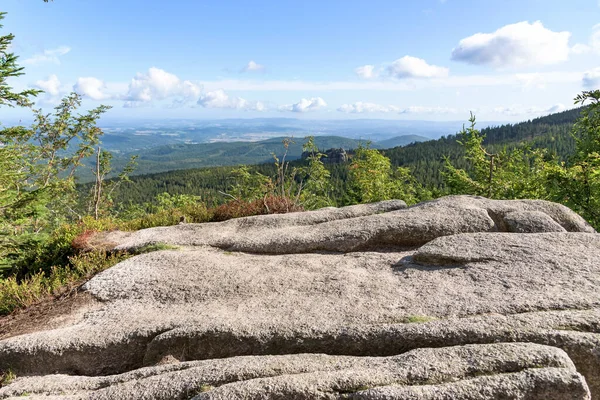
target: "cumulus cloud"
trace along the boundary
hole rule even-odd
[[[523,74],[514,74],[517,80],[522,83],[524,90],[537,89],[545,89],[547,85],[547,81],[543,74],[537,73],[525,73]]]
[[[73,90],[77,93],[83,96],[88,97],[94,100],[104,100],[112,97],[104,91],[106,91],[106,84],[102,80],[92,77],[80,77],[77,81],[73,86]]]
[[[582,81],[584,87],[588,89],[596,89],[600,88],[600,67],[591,70],[584,73]]]
[[[375,66],[373,65],[365,65],[355,69],[354,71],[356,75],[363,79],[371,79],[377,77],[378,75],[377,71],[375,71]]]
[[[47,95],[52,96],[58,96],[61,92],[61,83],[56,75],[51,75],[45,80],[39,80],[35,82],[35,86],[40,89],[44,91]]]
[[[410,56],[405,56],[399,59],[398,59],[388,66],[387,71],[390,76],[398,79],[411,78],[443,78],[448,76],[449,72],[448,68],[428,64],[425,60]]]
[[[377,113],[375,112],[384,113],[395,112],[400,111],[400,108],[395,106],[386,106],[368,102],[359,102],[361,101],[350,104],[345,104],[339,107],[337,111],[348,113],[358,114],[365,113]]]
[[[459,111],[454,108],[444,107],[435,107],[413,106],[403,108],[398,106],[390,105],[385,106],[373,103],[363,102],[358,102],[351,104],[345,104],[338,108],[337,110],[341,112],[358,114],[361,113],[388,113],[411,114],[443,114],[456,113]]]
[[[537,106],[531,107],[527,107],[520,105],[516,105],[505,107],[497,107],[493,109],[494,113],[512,116],[537,115],[549,114],[561,112],[566,110],[566,106],[560,103],[547,107],[541,107]]]
[[[584,54],[592,52],[600,54],[600,24],[596,24],[592,29],[592,33],[589,39],[588,44],[580,44],[582,43],[577,44],[571,49],[573,53],[578,54]]]
[[[201,95],[197,103],[199,105],[205,108],[214,108],[231,109],[242,110],[265,111],[265,105],[261,102],[254,102],[248,101],[242,98],[228,95],[222,90],[216,90],[214,91],[205,93]]]
[[[411,106],[400,110],[399,113],[404,114],[441,114],[456,113],[457,111],[456,109],[447,107],[431,107],[415,106]]]
[[[132,106],[136,103],[146,103],[173,98],[175,104],[181,104],[195,101],[200,95],[202,90],[201,86],[188,80],[182,80],[175,75],[158,68],[152,67],[145,73],[138,73],[131,81],[124,99]]]
[[[28,58],[23,61],[24,64],[32,65],[36,65],[45,63],[49,63],[60,64],[60,57],[69,53],[71,49],[66,46],[61,46],[57,48],[45,50],[41,53],[34,54],[32,57]]]
[[[320,97],[314,97],[316,98],[304,99],[306,98],[301,99],[298,103],[287,105],[280,106],[278,110],[283,111],[299,112],[301,113],[305,112],[314,111],[327,107],[326,102]]]
[[[251,60],[247,65],[242,68],[240,72],[265,72],[266,68],[265,66],[257,63]]]
[[[487,65],[497,68],[555,64],[567,60],[571,51],[569,44],[570,32],[554,32],[544,27],[540,20],[533,23],[525,21],[514,24],[507,25],[491,33],[478,33],[469,37],[462,39],[459,44],[452,52],[452,60],[477,65]]]

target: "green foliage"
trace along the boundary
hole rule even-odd
[[[20,106],[31,106],[30,97],[34,97],[42,91],[30,89],[20,92],[14,92],[7,82],[7,78],[17,77],[24,74],[23,67],[19,67],[17,63],[18,57],[13,53],[9,51],[11,43],[15,39],[13,34],[0,36],[0,106],[4,105],[9,107]],[[6,12],[0,12],[0,22],[5,18]],[[1,23],[0,28],[4,28]]]
[[[390,160],[375,149],[370,149],[366,147],[361,147],[357,149],[350,167],[350,177],[355,193],[357,203],[369,203],[384,200],[391,199],[393,190],[391,175],[392,172]]]
[[[179,208],[190,207],[198,204],[201,200],[200,196],[184,195],[185,194],[173,195],[165,192],[157,195],[158,209],[161,210],[166,210],[175,208]]]
[[[289,148],[295,143],[290,137],[283,140],[284,151],[281,159],[274,153],[272,154],[274,161],[273,168],[275,173],[272,178],[255,170],[251,171],[248,166],[242,166],[236,169],[232,173],[235,183],[227,193],[240,206],[245,203],[270,197],[285,199],[290,199],[292,208],[301,208],[312,209],[334,205],[331,196],[330,172],[324,166],[322,159],[325,155],[318,150],[313,136],[308,136],[301,150],[308,154],[306,162],[301,164],[297,163],[293,164],[286,160]]]
[[[403,323],[424,323],[433,321],[437,319],[436,317],[420,315],[410,315],[403,319]]]
[[[37,242],[70,218],[76,217],[76,194],[73,173],[82,164],[82,160],[92,154],[102,132],[96,125],[98,117],[109,108],[101,106],[85,114],[75,116],[74,112],[81,105],[81,98],[75,94],[71,94],[62,100],[61,104],[55,108],[55,114],[44,114],[39,110],[34,111],[36,122],[30,130],[20,127],[0,130],[0,142],[4,144],[0,156],[11,172],[0,174],[0,265],[6,266],[14,263],[27,250],[38,246]]]
[[[304,182],[300,194],[300,202],[305,209],[316,209],[324,207],[333,206],[334,203],[331,197],[332,188],[330,179],[331,175],[330,171],[326,169],[321,159],[327,156],[321,153],[315,143],[313,136],[308,136],[302,150],[308,154],[307,160],[308,165],[304,167],[300,168],[300,174],[304,175]]]
[[[575,142],[571,135],[571,130],[579,115],[581,109],[574,109],[515,124],[509,124],[481,129],[481,134],[484,138],[483,145],[491,153],[498,153],[504,148],[510,150],[524,143],[530,144],[532,149],[546,149],[548,156],[555,156],[560,160],[565,160],[574,152]],[[465,158],[464,147],[457,142],[461,136],[449,135],[439,139],[392,149],[383,150],[384,155],[391,159],[392,166],[409,167],[412,173],[420,184],[433,190],[437,190],[440,196],[446,192],[446,178],[442,175],[446,171],[445,164],[446,157],[458,169],[469,170],[469,165]]]
[[[580,214],[593,225],[596,229],[600,229],[600,90],[585,91],[574,99],[576,104],[590,103],[581,113],[580,118],[574,126],[572,132],[576,145],[576,150],[568,162],[553,167],[550,173],[550,179],[553,185],[554,195],[555,200],[561,202]]]
[[[50,296],[56,296],[67,292],[84,280],[88,279],[93,275],[112,266],[130,256],[125,253],[90,252],[70,257],[68,265],[64,266],[53,266],[48,273],[40,272],[29,275],[22,279],[18,279],[15,275],[10,276],[5,279],[0,279],[0,315],[6,315],[16,310],[28,307]]]
[[[131,156],[129,161],[119,174],[117,178],[107,181],[107,177],[112,171],[112,166],[111,162],[113,157],[111,153],[98,147],[96,154],[96,162],[94,170],[95,180],[90,197],[88,207],[88,213],[93,213],[95,219],[99,219],[101,215],[107,216],[113,205],[113,192],[124,182],[130,181],[129,176],[132,174],[136,167],[137,156]]]
[[[175,225],[183,221],[191,223],[197,223],[208,222],[212,219],[213,215],[212,211],[207,208],[205,204],[198,202],[189,202],[174,208],[159,208],[153,212],[147,213],[139,217],[128,220],[120,220],[118,224],[119,228],[123,230],[136,230],[159,226],[166,226]]]
[[[156,243],[152,244],[148,244],[139,248],[135,249],[135,254],[143,254],[157,251],[170,250],[175,250],[179,249],[179,247],[163,243]]]
[[[399,167],[393,170],[390,159],[377,150],[364,147],[360,147],[356,152],[349,167],[349,174],[351,189],[353,191],[355,203],[367,203],[392,199],[401,199],[410,204],[429,198],[430,194],[413,178],[408,168]]]
[[[469,127],[460,131],[458,142],[464,149],[465,158],[468,163],[468,168],[456,168],[447,156],[445,162],[446,171],[442,174],[446,180],[446,184],[452,194],[467,194],[476,195],[499,199],[512,199],[525,198],[544,199],[549,197],[548,189],[546,184],[549,165],[551,164],[546,151],[539,149],[533,149],[527,145],[510,148],[505,147],[495,153],[489,152],[483,145],[485,137],[479,130],[475,129],[476,118],[471,114]]]
[[[16,377],[15,373],[14,373],[10,368],[5,371],[0,371],[0,388],[8,385],[12,383]]]
[[[284,152],[281,159],[274,153],[272,154],[276,171],[276,175],[274,182],[273,195],[282,198],[292,199],[294,204],[298,204],[302,188],[302,184],[299,184],[296,179],[299,169],[286,160],[290,146],[296,143],[292,138],[285,138],[282,142],[284,148]]]
[[[236,200],[241,200],[252,201],[262,198],[273,190],[273,183],[270,178],[257,172],[251,172],[249,166],[243,165],[234,170],[231,175],[235,182],[235,183],[229,191],[229,194]]]

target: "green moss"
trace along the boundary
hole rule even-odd
[[[401,321],[404,323],[421,323],[430,322],[436,320],[437,318],[429,316],[419,315],[411,315],[406,317]]]
[[[0,371],[0,387],[3,387],[8,385],[12,383],[16,377],[15,373],[10,369],[5,370],[7,371]]]
[[[152,243],[154,244],[149,244],[136,249],[132,252],[135,254],[143,254],[157,251],[168,250],[176,250],[180,248],[177,246],[171,245],[164,243]]]
[[[214,389],[215,388],[211,385],[207,384],[202,384],[199,389],[199,393],[202,393],[207,392]]]

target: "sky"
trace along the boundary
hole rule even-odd
[[[46,91],[37,99],[37,106],[50,111],[64,95],[74,91],[83,96],[85,109],[104,104],[112,106],[107,117],[131,119],[191,118],[195,119],[242,118],[279,118],[330,119],[374,118],[414,120],[467,120],[471,111],[482,121],[519,121],[573,107],[573,99],[579,91],[600,88],[600,0],[305,0],[301,1],[245,0],[55,0],[46,4],[40,0],[2,0],[0,11],[7,12],[0,34],[14,33],[12,49],[27,74],[9,81],[15,89],[38,88]],[[28,110],[0,108],[0,119],[27,118]]]

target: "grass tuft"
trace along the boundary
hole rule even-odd
[[[403,323],[424,323],[433,321],[437,319],[437,318],[429,316],[419,315],[412,315],[408,316],[403,319]]]
[[[11,369],[7,369],[6,371],[0,371],[0,388],[3,387],[10,385],[14,380],[17,377]]]

